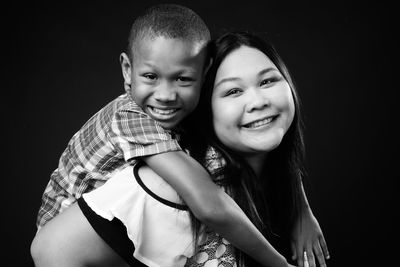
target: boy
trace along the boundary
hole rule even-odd
[[[169,183],[189,207],[195,217],[222,235],[234,245],[262,263],[268,262],[267,256],[271,246],[230,197],[212,182],[206,170],[197,162],[182,151],[178,143],[179,133],[179,124],[196,106],[199,98],[200,90],[208,65],[206,46],[210,38],[209,30],[202,20],[190,9],[174,5],[159,5],[151,8],[135,21],[131,30],[127,54],[122,53],[120,58],[126,93],[114,100],[92,117],[72,138],[61,157],[58,169],[54,171],[44,194],[38,217],[38,228],[42,227],[45,223],[74,203],[82,194],[100,186],[115,172],[142,159],[146,164]]]

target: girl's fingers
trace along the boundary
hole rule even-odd
[[[330,256],[327,245],[325,241],[325,239],[323,235],[321,237],[320,235],[319,242],[321,247],[324,255],[325,257],[325,259],[329,259],[330,257]]]
[[[307,252],[305,251],[304,250],[303,257],[304,267],[311,267],[309,265]]]
[[[297,251],[295,242],[291,242],[292,258],[292,260],[296,260],[297,256]]]
[[[314,254],[312,248],[311,249],[307,249],[306,256],[307,256],[306,258],[308,262],[309,266],[310,267],[316,267],[315,259]],[[304,261],[304,264],[306,264],[306,261]]]
[[[305,267],[304,262],[304,257],[306,254],[303,248],[299,248],[298,246],[297,253],[296,252],[297,256],[297,263],[298,267]],[[307,263],[308,264],[308,260]],[[308,267],[310,266],[306,266]]]
[[[314,243],[313,248],[315,255],[318,261],[320,266],[322,267],[326,267],[326,265],[324,255],[321,248],[320,244],[318,241]]]

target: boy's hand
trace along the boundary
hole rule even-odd
[[[317,220],[314,216],[309,208],[306,208],[301,214],[297,221],[293,230],[292,236],[292,240],[291,244],[293,256],[292,257],[293,260],[297,259],[297,263],[299,267],[316,267],[316,257],[321,267],[326,267],[325,259],[329,259],[329,254],[327,246],[321,229]]]

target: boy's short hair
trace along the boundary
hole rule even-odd
[[[186,7],[174,4],[159,4],[161,5],[156,5],[149,8],[136,18],[131,28],[129,36],[127,54],[132,62],[135,43],[139,40],[141,40],[146,37],[157,37],[162,36],[173,39],[179,39],[191,41],[208,43],[211,37],[209,29],[203,20],[192,10]]]

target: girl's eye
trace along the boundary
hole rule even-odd
[[[234,96],[238,95],[243,91],[238,88],[234,88],[229,90],[228,90],[225,95],[226,96]]]
[[[261,81],[260,86],[268,85],[269,84],[273,82],[269,79],[264,79],[266,80]]]
[[[273,77],[265,79],[260,82],[260,86],[267,86],[271,84],[279,81],[281,79],[278,77]]]

